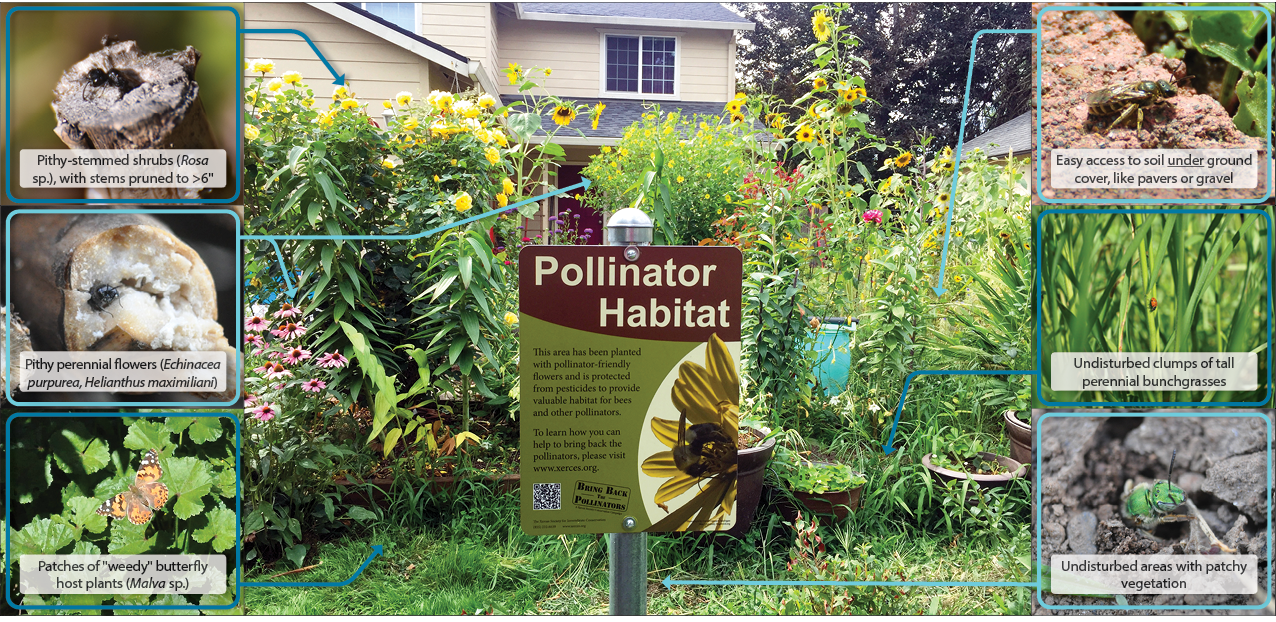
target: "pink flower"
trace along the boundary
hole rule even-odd
[[[291,348],[283,358],[284,362],[289,365],[295,365],[306,359],[310,358],[312,354],[308,351],[300,348]]]
[[[244,401],[244,407],[250,409],[257,405],[259,397],[253,394],[246,394]]]
[[[258,334],[252,333],[245,335],[244,340],[245,344],[260,347],[265,346],[265,339]]]
[[[348,360],[338,352],[332,352],[334,353],[324,354],[317,362],[317,366],[328,368],[343,368],[348,362]]]
[[[285,377],[290,377],[293,375],[291,371],[287,370],[282,364],[274,363],[271,367],[269,371],[265,373],[265,378],[269,380]]]
[[[274,365],[268,362],[261,366],[252,369],[252,371],[259,375],[264,375],[270,372]]]
[[[260,421],[265,422],[275,418],[278,414],[278,404],[262,404],[251,410],[252,417]]]
[[[312,379],[303,383],[302,386],[303,391],[308,391],[318,393],[326,387],[326,383],[318,379]]]
[[[305,327],[294,322],[289,322],[281,324],[279,328],[270,332],[281,339],[290,339],[304,335],[306,331]]]
[[[881,225],[884,216],[880,210],[868,210],[864,212],[862,217],[865,223],[870,222]]]
[[[269,327],[269,323],[261,316],[253,316],[246,319],[244,325],[245,330],[253,332],[261,332]]]
[[[301,309],[294,307],[289,303],[283,303],[279,310],[272,315],[276,318],[288,318],[301,315]]]

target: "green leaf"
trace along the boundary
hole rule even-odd
[[[1245,34],[1243,21],[1240,14],[1234,11],[1211,11],[1196,17],[1192,22],[1190,30],[1192,40],[1202,52],[1208,55],[1222,58],[1243,71],[1251,71],[1254,65],[1248,55],[1248,50],[1253,44],[1253,37]]]
[[[208,462],[192,457],[170,458],[162,461],[165,473],[164,480],[169,489],[173,513],[180,519],[189,519],[204,510],[203,496],[209,495],[215,480]]]
[[[383,455],[387,457],[393,452],[398,442],[401,438],[403,434],[403,429],[397,427],[387,432],[383,447]]]
[[[467,255],[468,256],[463,256],[458,259],[458,269],[463,287],[469,289],[473,270],[473,258]]]
[[[62,429],[51,441],[51,453],[56,464],[64,472],[71,475],[84,474],[93,474],[110,464],[110,454],[105,442],[93,436],[82,423],[76,421]]]
[[[353,520],[360,521],[376,520],[379,518],[377,514],[365,508],[358,506],[350,506],[347,512],[346,517]]]
[[[223,432],[222,419],[217,417],[197,417],[189,432],[189,438],[197,444],[201,444],[213,441],[219,439]]]
[[[145,451],[153,448],[162,453],[172,444],[170,433],[164,423],[160,421],[139,420],[130,425],[128,433],[124,440],[124,447],[137,451]]]
[[[64,505],[63,516],[80,530],[87,530],[93,533],[103,533],[107,527],[107,517],[96,513],[97,509],[101,506],[102,500],[90,497],[77,497],[71,499]]]
[[[217,476],[216,488],[218,496],[229,498],[233,498],[236,494],[236,485],[238,481],[234,467],[225,467],[220,469]]]
[[[74,532],[70,526],[47,518],[36,519],[11,536],[12,555],[15,560],[20,556],[28,554],[37,555],[43,555],[56,554],[61,549],[72,542],[75,538]]]
[[[1263,73],[1250,73],[1246,72],[1236,86],[1236,91],[1240,104],[1234,122],[1237,128],[1247,135],[1258,137],[1266,136],[1269,130],[1267,126],[1267,94],[1269,90],[1267,76]]]
[[[192,535],[197,542],[204,543],[211,542],[214,550],[220,552],[233,548],[235,544],[236,530],[235,511],[219,506],[207,512],[208,523],[205,527],[195,530]],[[247,520],[244,528],[247,533],[250,529]],[[257,531],[259,527],[250,531]]]
[[[186,430],[190,425],[194,423],[197,418],[195,417],[167,417],[164,421],[167,429],[174,434],[180,434]]]
[[[564,158],[566,155],[564,148],[556,143],[548,142],[538,147],[540,151],[545,154],[555,158]]]
[[[317,224],[323,208],[322,204],[316,201],[311,201],[308,206],[307,211],[307,221],[312,225]]]
[[[157,596],[150,604],[153,606],[178,606],[187,607],[192,604],[183,595],[170,593]],[[134,615],[199,615],[199,611],[192,609],[141,609],[130,613]]]
[[[307,550],[307,546],[303,544],[296,544],[286,549],[285,554],[288,559],[297,567],[301,567],[304,561]]]
[[[155,549],[158,542],[158,531],[148,539],[144,536],[149,524],[141,525],[135,525],[124,519],[112,519],[110,533],[110,541],[108,545],[108,552],[121,555],[149,553]]]
[[[533,134],[541,128],[541,119],[539,115],[531,112],[511,114],[508,119],[508,126],[519,140],[524,143],[528,142]]]

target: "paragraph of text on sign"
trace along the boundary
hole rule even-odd
[[[1260,158],[1255,149],[1056,149],[1050,152],[1050,183],[1053,188],[1130,189],[1217,189],[1232,188],[1245,189],[1257,187]]]

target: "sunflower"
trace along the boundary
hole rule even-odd
[[[817,11],[814,15],[812,21],[812,29],[819,42],[826,42],[830,38],[832,31],[832,19],[823,11]]]
[[[843,99],[838,102],[834,108],[835,113],[840,116],[846,116],[854,112],[855,106],[853,102]]]
[[[732,123],[738,122],[742,122],[746,119],[743,114],[737,112],[731,114],[730,117]]]
[[[739,406],[739,378],[725,343],[714,333],[707,342],[705,367],[689,360],[682,363],[671,393],[672,404],[685,419],[677,421],[659,418],[652,418],[651,429],[656,438],[669,449],[652,454],[640,466],[645,475],[666,480],[656,492],[654,503],[665,503],[675,499],[698,484],[705,484],[694,499],[676,510],[651,529],[682,531],[693,522],[702,527],[723,518],[733,510],[735,502],[737,465],[734,460],[725,460],[726,464],[712,465],[714,455],[733,456],[738,436]],[[680,455],[690,447],[679,444],[685,437],[687,426],[706,426],[699,428],[698,440],[712,439],[702,444],[697,454]],[[713,473],[703,470],[697,475],[688,474],[678,463],[693,459],[692,467],[717,468]],[[681,453],[676,462],[675,453]]]
[[[605,109],[606,105],[600,102],[597,102],[591,111],[590,119],[591,125],[591,129],[597,130],[602,113]]]
[[[950,199],[950,192],[945,191],[938,194],[937,199],[939,203],[945,206],[945,211]]]
[[[813,79],[812,85],[814,90],[824,90],[827,86],[827,80],[821,77]]]
[[[773,113],[768,115],[769,123],[770,128],[781,129],[785,125],[786,119],[786,113]]]
[[[909,152],[902,153],[894,159],[894,166],[897,168],[902,168],[906,166],[911,162],[912,156],[913,155]]]
[[[811,142],[814,138],[815,135],[813,130],[808,126],[805,125],[800,127],[796,135],[797,140],[800,142]]]
[[[746,102],[742,99],[737,98],[730,101],[726,105],[726,110],[734,115],[740,113],[742,106]]]
[[[567,126],[576,118],[576,112],[573,108],[560,104],[553,109],[552,118],[555,123],[560,126]]]

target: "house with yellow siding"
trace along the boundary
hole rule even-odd
[[[562,188],[579,182],[580,172],[602,145],[614,144],[627,126],[640,117],[647,103],[658,102],[665,111],[681,110],[685,114],[719,114],[735,93],[736,54],[735,30],[754,30],[754,24],[717,3],[245,3],[245,29],[295,29],[306,33],[362,100],[376,102],[406,90],[419,96],[436,89],[457,92],[474,89],[492,94],[508,104],[522,97],[505,79],[504,70],[510,64],[553,68],[553,73],[542,85],[553,95],[582,103],[607,105],[597,129],[591,128],[587,118],[579,118],[571,125],[583,133],[563,132],[553,141],[564,148],[567,160],[559,166],[554,185]],[[333,78],[306,43],[294,34],[246,33],[245,57],[273,59],[278,68],[299,71],[319,95]],[[546,202],[540,216],[526,223],[532,233],[545,228],[549,217],[569,209],[581,215],[581,226],[600,231],[605,214],[584,213],[574,197],[562,194]]]

